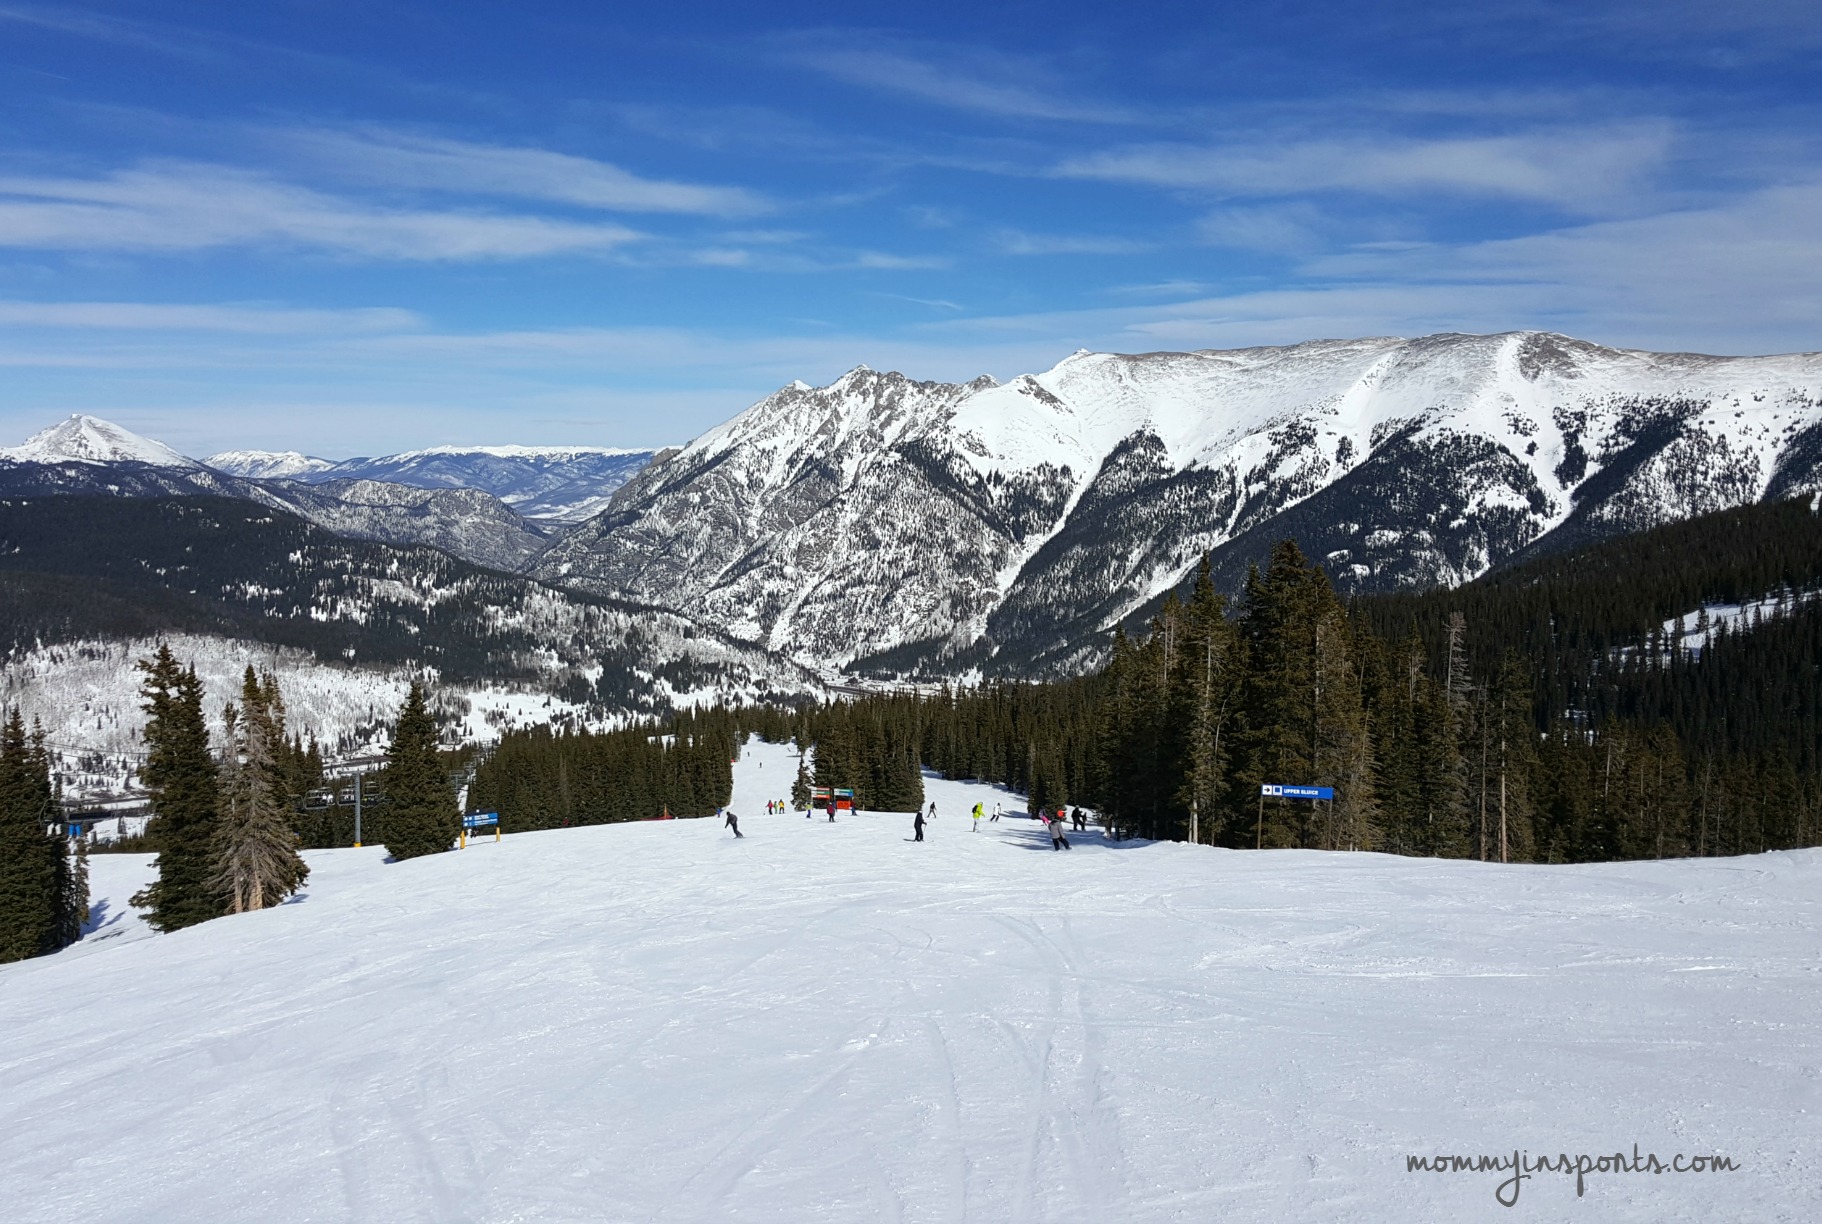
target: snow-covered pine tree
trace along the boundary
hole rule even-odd
[[[89,918],[89,864],[88,843],[85,837],[77,837],[72,848],[61,855],[59,923],[57,939],[59,946],[67,946],[78,941]]]
[[[66,944],[67,924],[62,921],[64,905],[63,839],[49,831],[58,818],[41,739],[28,740],[21,715],[16,708],[0,731],[0,962],[13,961],[57,950]]]
[[[134,906],[150,910],[146,920],[159,931],[175,930],[222,915],[227,900],[216,884],[215,829],[217,818],[217,767],[210,750],[203,713],[201,684],[193,668],[181,668],[167,646],[162,644],[154,657],[137,664],[145,676],[141,690],[148,719],[144,734],[149,751],[140,776],[150,792],[154,817],[148,830],[159,850],[157,880],[130,899]]]
[[[283,759],[285,748],[284,707],[271,673],[262,680],[249,665],[243,680],[242,704],[238,710],[230,703],[225,712],[229,749],[221,771],[216,839],[216,885],[226,894],[229,913],[236,913],[272,907],[296,892],[309,874],[299,852],[299,840],[289,821],[289,786]]]
[[[437,729],[426,707],[422,687],[414,681],[395,725],[383,780],[387,804],[385,825],[387,849],[395,859],[403,859],[450,850],[461,828],[461,819],[437,752]]]

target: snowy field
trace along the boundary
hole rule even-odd
[[[525,834],[444,856],[387,866],[378,850],[312,852],[308,895],[282,908],[156,937],[123,908],[148,861],[98,855],[96,932],[60,956],[0,968],[0,1216],[25,1222],[545,1221],[1084,1221],[1792,1221],[1822,1218],[1821,854],[1554,869],[1102,842],[1096,833],[1058,854],[1020,817],[969,830],[965,807],[1013,800],[988,788],[931,782],[940,814],[918,846],[905,816],[766,816],[764,802],[788,790],[792,757],[760,744],[736,769],[743,841],[706,819]],[[1536,1172],[1510,1212],[1494,1202],[1505,1173],[1407,1173],[1406,1155],[1632,1154],[1724,1155],[1739,1167],[1720,1174],[1589,1173],[1578,1201],[1574,1175]]]

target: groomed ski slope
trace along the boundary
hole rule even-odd
[[[0,1217],[27,1222],[542,1221],[1083,1221],[1775,1221],[1822,1219],[1822,1053],[1817,925],[1822,855],[1546,868],[1078,840],[1057,854],[1023,818],[968,829],[967,805],[1013,800],[988,788],[931,781],[940,815],[917,846],[907,816],[767,817],[764,800],[787,793],[793,762],[785,748],[751,745],[735,773],[743,841],[706,819],[534,833],[393,866],[377,850],[314,852],[308,895],[282,908],[158,937],[118,909],[144,861],[97,858],[102,939],[0,972]],[[1509,1214],[1493,1200],[1504,1173],[1408,1173],[1406,1154],[1629,1153],[1731,1156],[1735,1173],[1589,1175],[1579,1201],[1573,1176],[1536,1173]]]

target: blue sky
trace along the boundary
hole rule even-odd
[[[41,5],[0,0],[0,442],[12,442],[72,411],[95,412],[199,455],[228,447],[296,448],[332,457],[461,442],[659,444],[693,437],[793,377],[823,383],[858,363],[944,380],[1045,369],[1078,347],[1132,351],[1287,343],[1317,337],[1545,327],[1616,345],[1723,353],[1822,349],[1822,130],[1815,65],[1822,48],[1822,5],[1794,0],[1355,4],[772,4],[332,3],[327,0]]]

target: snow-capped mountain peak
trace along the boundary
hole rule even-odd
[[[254,479],[274,479],[293,478],[310,473],[324,471],[334,466],[333,461],[306,455],[296,451],[231,450],[208,456],[203,462],[208,466],[228,474]]]
[[[162,443],[139,435],[111,422],[83,414],[74,414],[69,418],[34,435],[20,446],[0,449],[0,458],[19,463],[56,464],[73,462],[90,464],[141,463],[156,467],[192,469],[201,465]]]
[[[1331,340],[1223,351],[1069,354],[1050,369],[1006,382],[936,383],[857,367],[823,388],[793,382],[629,482],[606,513],[560,542],[538,562],[547,577],[619,598],[690,608],[733,635],[820,665],[945,668],[1079,661],[1081,644],[1142,609],[1210,554],[1218,583],[1231,592],[1278,538],[1296,537],[1346,591],[1458,583],[1536,547],[1560,547],[1748,502],[1822,489],[1822,354],[1724,358],[1612,349],[1548,332]]]

